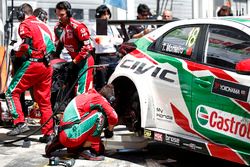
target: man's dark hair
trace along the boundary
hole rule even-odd
[[[21,5],[18,9],[16,13],[17,17],[17,18],[19,21],[23,21],[25,18],[25,14],[30,16],[31,15],[33,14],[33,10],[31,5],[27,3],[25,3]]]
[[[36,8],[33,13],[33,15],[40,19],[42,21],[46,21],[47,19],[47,12],[41,8]]]
[[[150,13],[150,8],[145,4],[139,4],[139,6],[137,8],[137,13],[139,14],[147,12]]]
[[[104,86],[103,86],[99,92],[102,96],[106,98],[110,104],[113,104],[115,100],[114,86],[112,84],[108,84]]]
[[[27,3],[25,3],[21,5],[22,10],[25,14],[30,15],[34,14],[33,13],[33,9],[31,5]]]
[[[222,5],[220,9],[217,13],[217,16],[233,16],[231,9],[231,8],[225,5],[223,5],[223,7]]]
[[[67,1],[60,1],[62,2],[58,2],[56,5],[56,9],[62,10],[63,9],[67,10],[67,15],[68,17],[72,17],[72,11],[71,4]]]
[[[111,19],[111,12],[109,8],[105,5],[101,5],[97,7],[96,12],[95,18],[96,16],[96,18],[100,18],[101,16],[105,14],[106,11],[110,16]]]

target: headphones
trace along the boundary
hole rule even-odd
[[[55,11],[56,13],[56,9],[65,9],[66,11],[67,17],[72,17],[72,9],[70,3],[67,1],[62,1],[58,3],[57,3]]]
[[[115,101],[116,100],[115,96],[111,96],[107,98],[108,102],[112,105]]]
[[[97,18],[101,18],[102,15],[105,14],[106,10],[110,16],[109,18],[111,18],[111,13],[109,8],[105,5],[100,5],[98,8],[97,6],[96,13],[95,17]]]
[[[33,12],[32,6],[27,3],[25,3],[21,5],[18,9],[16,13],[17,18],[19,21],[23,21],[25,18],[25,14],[32,12]],[[27,12],[24,11],[25,9],[26,11]]]
[[[47,15],[45,11],[40,11],[37,17],[39,19],[42,21],[46,20],[47,19]]]
[[[18,9],[16,13],[17,18],[19,21],[23,21],[25,18],[25,14],[23,10],[23,5],[21,5]]]
[[[67,12],[67,16],[70,17],[72,17],[72,9],[70,3],[67,1],[63,1],[64,6],[65,6],[67,11],[65,12]]]

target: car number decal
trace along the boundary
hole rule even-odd
[[[199,27],[196,27],[191,30],[193,31],[190,31],[187,42],[186,41],[186,45],[189,49],[189,47],[193,47],[193,46],[195,43],[199,33],[200,29]]]

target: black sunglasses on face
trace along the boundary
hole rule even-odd
[[[144,17],[149,16],[149,13],[141,13],[140,15]]]

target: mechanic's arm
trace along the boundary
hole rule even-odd
[[[110,123],[108,126],[108,130],[111,131],[113,131],[115,126],[114,125],[110,125]]]
[[[30,33],[30,29],[28,28],[26,24],[23,24],[21,23],[18,30],[19,36],[21,37],[22,41],[23,42],[20,44],[19,48],[16,52],[16,56],[18,57],[22,57],[24,55],[26,56],[28,53],[29,48],[30,50],[30,46],[32,39],[32,34]]]
[[[56,50],[53,55],[53,58],[60,58],[60,55],[64,47],[64,44],[61,42],[57,41],[55,44],[56,48]]]
[[[59,23],[56,25],[55,24],[54,30],[55,38],[55,42],[54,40],[55,44],[56,50],[52,56],[54,57],[52,58],[60,58],[60,54],[61,54],[64,47],[64,43],[60,40],[60,38],[64,30],[63,29],[62,25]]]
[[[56,50],[54,54],[53,53],[53,58],[60,58],[60,55],[64,47],[64,45],[60,40],[60,36],[62,31],[62,27],[61,29],[60,25],[56,25],[54,29],[55,39],[55,44]]]
[[[151,30],[147,28],[145,29],[139,33],[133,35],[132,38],[140,38],[147,34],[151,31]]]
[[[104,131],[104,136],[105,138],[109,138],[113,137],[113,133],[114,135],[113,131],[115,126],[118,122],[118,118],[117,114],[113,108],[111,106],[109,102],[105,99],[104,101],[103,99],[104,103],[103,102],[102,106],[107,116],[108,122],[108,126]]]
[[[137,26],[132,26],[134,25],[130,26],[129,25],[128,31],[128,35],[129,33],[130,38],[140,38],[149,33],[151,30],[150,28],[146,28],[142,31],[140,32]]]
[[[108,122],[108,128],[110,131],[114,131],[113,130],[115,126],[118,122],[118,116],[114,109],[112,108],[110,104],[107,100],[103,98],[103,99],[100,103],[100,104],[102,107],[107,116]]]
[[[93,48],[92,47],[90,40],[90,34],[88,28],[83,25],[79,25],[79,27],[77,27],[76,32],[77,32],[78,40],[82,42],[82,47],[79,53],[78,54],[73,60],[74,63],[77,64],[82,60],[86,58],[90,53],[90,50],[91,52]]]

